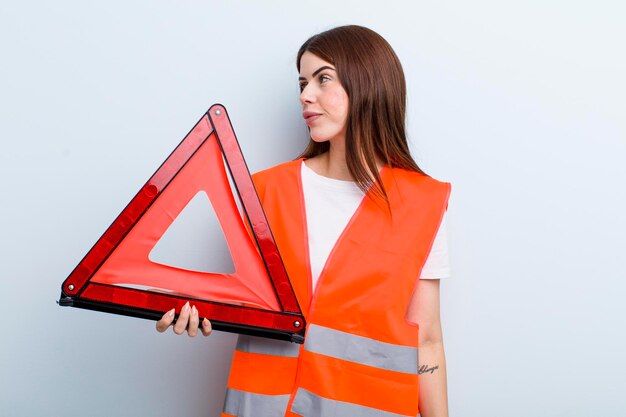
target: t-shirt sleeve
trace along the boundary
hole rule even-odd
[[[449,278],[451,274],[448,249],[446,219],[447,211],[445,211],[439,229],[434,240],[433,245],[421,273],[420,279],[434,279]]]

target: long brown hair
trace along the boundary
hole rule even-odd
[[[371,187],[375,195],[381,196],[388,203],[387,194],[380,178],[376,164],[376,157],[391,167],[397,167],[425,174],[418,166],[410,154],[407,141],[405,126],[406,98],[406,85],[403,71],[400,61],[387,41],[377,33],[370,29],[360,26],[350,25],[337,27],[312,36],[300,47],[297,56],[297,68],[300,72],[300,61],[303,54],[309,52],[330,63],[334,66],[340,82],[347,93],[349,100],[349,109],[346,136],[346,162],[349,170],[361,189],[366,193]],[[310,140],[305,150],[299,157],[309,158],[323,153],[329,150],[329,143]]]

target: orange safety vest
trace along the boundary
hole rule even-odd
[[[316,289],[312,291],[305,212],[300,172],[302,159],[282,164],[254,175],[255,184],[295,292],[307,320],[304,345],[250,336],[240,336],[234,354],[222,416],[253,417],[295,416],[314,417],[383,417],[418,416],[418,325],[405,320],[407,309],[422,268],[425,262],[447,205],[451,185],[415,172],[385,167],[380,174],[388,195],[391,211],[384,201],[374,197],[364,199],[336,243],[321,273]]]

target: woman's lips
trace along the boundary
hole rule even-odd
[[[315,116],[311,116],[307,118],[306,117],[306,121],[307,125],[311,126],[321,115],[313,115]]]
[[[311,124],[321,116],[321,114],[312,112],[303,112],[303,117],[308,125],[310,126]]]

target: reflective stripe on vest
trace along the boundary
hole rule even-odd
[[[296,343],[292,343],[288,341],[275,340],[266,338],[246,335],[239,335],[237,343],[236,350],[243,352],[262,354],[286,357],[298,357],[299,353],[300,345]]]
[[[348,333],[315,324],[310,324],[306,336],[304,349],[311,352],[328,356],[339,359],[388,370],[414,374],[418,372],[418,349],[408,346],[397,345],[379,341],[369,338]]]
[[[275,417],[283,417],[285,414],[290,395],[267,395],[251,393],[228,388],[226,392],[225,402],[223,412],[233,416],[252,416]]]
[[[324,398],[304,389],[298,388],[291,410],[295,414],[307,417],[352,417],[356,416],[363,417],[412,417],[404,415],[388,412],[373,408],[330,399]]]

